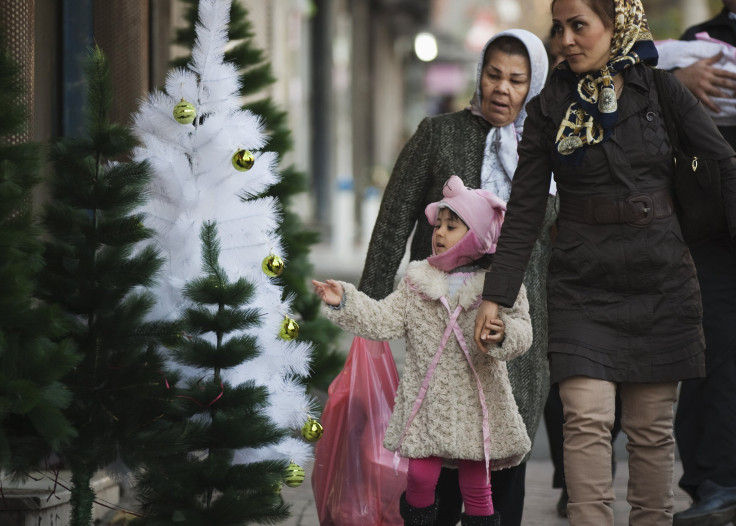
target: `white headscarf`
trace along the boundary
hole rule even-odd
[[[493,41],[503,36],[514,37],[524,44],[530,59],[531,82],[528,94],[516,119],[511,123],[500,128],[492,126],[486,138],[481,176],[481,188],[489,190],[507,202],[510,195],[512,178],[518,163],[517,147],[522,135],[524,122],[526,118],[526,104],[541,91],[545,83],[548,69],[548,57],[543,43],[537,36],[528,31],[520,29],[510,29],[494,35],[484,46],[477,69],[476,87],[470,108],[475,115],[483,116],[481,110],[481,81],[486,50]],[[549,193],[555,193],[552,186]]]

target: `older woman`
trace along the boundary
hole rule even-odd
[[[426,118],[401,152],[385,192],[372,236],[359,288],[373,298],[383,298],[393,291],[395,275],[405,252],[406,243],[415,227],[410,256],[413,261],[430,256],[432,229],[423,216],[426,205],[441,198],[444,183],[452,175],[458,175],[467,187],[488,189],[507,201],[510,194],[511,182],[517,162],[517,147],[526,117],[525,104],[541,90],[547,75],[548,59],[540,38],[524,30],[514,29],[499,33],[487,42],[479,62],[475,94],[469,108],[453,113]],[[511,385],[530,438],[534,438],[548,389],[548,371],[546,357],[546,300],[544,286],[549,237],[545,228],[535,250],[525,283],[528,295],[535,339],[530,352],[508,363]],[[525,462],[517,467],[493,473],[493,502],[505,525],[520,525],[523,507]],[[455,470],[443,470],[439,484],[440,508],[436,524],[444,526],[457,523],[460,515],[460,501]],[[544,216],[550,225],[554,217],[553,199],[550,195]]]
[[[671,97],[679,122],[686,122],[682,140],[705,157],[719,159],[727,207],[736,212],[736,166],[733,152],[696,99],[674,77],[665,77],[666,94],[658,94],[654,81],[657,54],[640,0],[552,0],[552,18],[565,60],[555,69],[550,82],[538,98],[531,102],[508,210],[476,323],[476,341],[480,344],[488,333],[486,323],[496,318],[498,305],[512,304],[544,215],[541,211],[552,170],[558,185],[560,200],[558,228],[548,272],[550,380],[559,383],[564,413],[564,466],[569,499],[567,510],[571,525],[613,525],[611,455],[611,440],[617,385],[621,400],[621,426],[628,439],[630,525],[672,525],[674,468],[673,410],[679,380],[704,376],[702,311],[695,269],[673,208],[673,154],[662,116],[661,96]],[[731,213],[731,236],[736,235],[736,215]]]

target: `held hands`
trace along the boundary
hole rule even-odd
[[[498,344],[503,340],[505,328],[503,322],[498,316],[498,304],[490,301],[483,301],[479,307],[475,323],[474,339],[478,347],[482,352],[487,353],[487,344]]]
[[[329,305],[336,306],[340,304],[344,291],[343,287],[337,282],[335,280],[327,279],[325,283],[314,280],[312,282],[315,293],[321,298],[323,302]]]
[[[710,97],[727,98],[733,98],[736,87],[736,73],[712,66],[722,58],[722,52],[714,56],[701,59],[686,67],[675,70],[674,75],[707,107],[717,113],[721,112],[719,107]]]

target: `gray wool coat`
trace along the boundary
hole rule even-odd
[[[484,146],[491,124],[467,110],[457,112],[425,118],[400,154],[384,193],[379,212],[369,245],[359,289],[371,297],[378,299],[384,298],[394,290],[395,278],[412,231],[416,228],[411,244],[410,260],[422,260],[431,255],[432,228],[424,214],[425,205],[442,199],[442,187],[451,174],[460,177],[468,188],[479,188]],[[531,440],[535,437],[549,389],[549,371],[547,357],[547,319],[546,272],[551,246],[549,228],[556,219],[555,197],[548,197],[544,212],[544,225],[538,238],[529,262],[524,280],[529,303],[534,337],[530,351],[508,363],[508,371],[513,393]]]
[[[501,309],[499,315],[505,325],[505,337],[501,344],[490,346],[487,353],[480,352],[473,340],[474,324],[485,274],[482,270],[469,277],[453,297],[449,297],[448,274],[431,266],[425,261],[411,262],[397,290],[383,300],[373,300],[347,283],[342,283],[345,291],[345,305],[339,309],[324,308],[325,316],[347,331],[372,340],[406,339],[407,352],[405,369],[397,391],[394,408],[383,445],[392,452],[398,448],[402,456],[412,458],[436,456],[448,459],[484,460],[482,420],[483,416],[476,380],[456,336],[451,335],[433,373],[423,402],[400,444],[400,438],[405,429],[415,401],[449,322],[449,313],[439,299],[446,296],[451,310],[463,306],[458,321],[485,396],[489,420],[491,469],[497,470],[516,465],[531,450],[531,442],[513,396],[507,374],[506,361],[527,352],[532,340],[532,330],[525,291],[522,287],[512,307]]]

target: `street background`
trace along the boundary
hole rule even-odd
[[[465,108],[472,93],[476,63],[481,47],[491,35],[513,26],[528,29],[545,40],[550,26],[549,0],[233,0],[247,9],[255,40],[269,64],[275,83],[251,96],[255,99],[270,97],[284,112],[293,135],[293,150],[282,159],[282,166],[292,165],[308,175],[309,187],[292,204],[307,227],[321,234],[322,242],[311,249],[316,278],[332,277],[357,282],[382,193],[399,152],[424,116]],[[127,126],[145,94],[162,86],[173,60],[190,52],[171,44],[176,30],[186,26],[181,0],[127,0],[123,3],[98,0],[0,0],[0,22],[6,31],[9,51],[21,68],[22,81],[30,88],[23,102],[30,117],[29,127],[15,137],[17,143],[32,141],[46,143],[58,137],[78,135],[84,124],[83,70],[81,60],[92,43],[99,45],[109,60],[114,91],[111,119]],[[559,490],[551,490],[552,468],[542,425],[527,471],[527,510],[525,524],[565,525],[554,513]],[[643,0],[655,39],[677,38],[685,28],[711,17],[721,8],[721,0]],[[288,526],[318,526],[308,478],[300,488],[284,488],[284,496],[293,506],[294,516]],[[625,490],[627,477],[623,436],[617,441],[616,524],[626,524]],[[430,35],[437,46],[432,54],[416,47],[420,35]],[[399,370],[404,362],[401,342],[391,342]],[[40,186],[32,197],[33,206],[40,206],[49,193]],[[687,498],[678,490],[676,510],[687,508]],[[346,353],[352,336],[345,335],[342,347]]]

